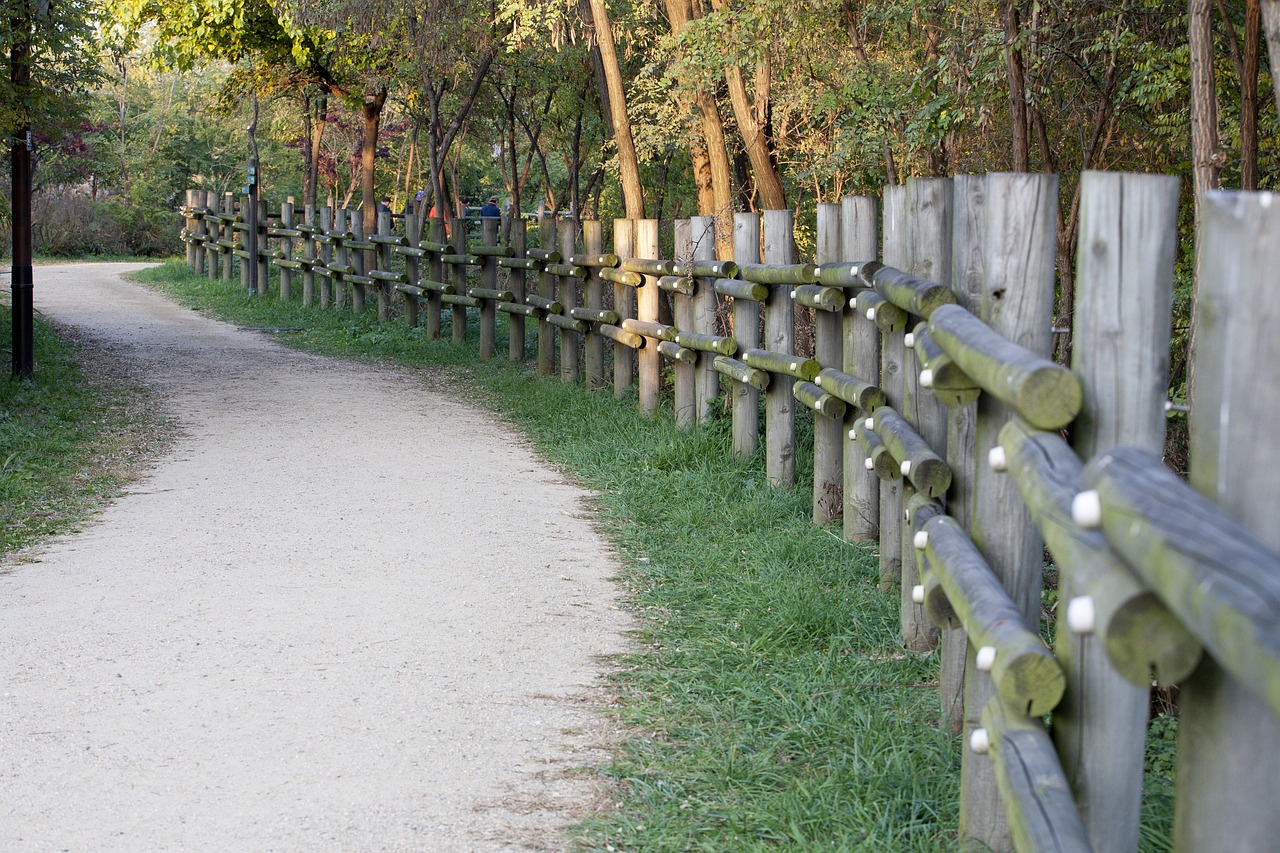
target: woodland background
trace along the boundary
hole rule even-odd
[[[377,198],[401,212],[421,190],[427,207],[444,198],[446,212],[496,196],[525,212],[539,206],[608,221],[617,216],[671,219],[697,214],[729,217],[734,209],[797,208],[801,254],[809,247],[814,203],[878,190],[908,177],[1010,170],[1057,172],[1061,180],[1058,259],[1061,323],[1069,323],[1081,170],[1102,169],[1171,173],[1185,177],[1172,385],[1178,398],[1194,279],[1191,245],[1197,195],[1209,188],[1277,189],[1280,182],[1280,80],[1280,0],[1124,0],[1120,2],[1000,0],[952,3],[907,0],[500,0],[3,0],[0,36],[7,61],[16,40],[29,39],[34,57],[31,87],[0,79],[0,127],[7,135],[26,120],[34,130],[36,254],[48,255],[164,255],[177,250],[177,206],[188,188],[241,192],[251,150],[257,150],[263,198],[362,207],[371,224]],[[0,195],[0,251],[7,251],[9,199]]]

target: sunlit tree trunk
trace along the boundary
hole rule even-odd
[[[590,8],[607,87],[607,97],[614,133],[614,139],[619,162],[620,179],[626,217],[633,219],[644,219],[643,193],[639,173],[638,156],[635,148],[631,125],[627,111],[625,94],[612,26],[604,0],[590,0]]]

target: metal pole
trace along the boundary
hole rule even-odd
[[[11,281],[12,307],[12,372],[15,379],[30,379],[33,375],[33,289],[31,211],[31,131],[25,126],[18,130],[13,141],[11,167],[12,184],[13,252]],[[11,83],[19,94],[30,86],[30,70],[29,61],[31,20],[29,4],[22,3],[23,13],[12,21],[18,36],[11,50]]]

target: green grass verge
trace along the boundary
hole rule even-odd
[[[593,395],[500,359],[477,360],[474,312],[467,345],[428,341],[422,329],[377,322],[372,310],[360,317],[280,303],[274,296],[250,300],[235,287],[191,275],[180,261],[138,274],[187,304],[244,326],[303,329],[280,336],[299,348],[427,368],[466,388],[523,430],[540,452],[597,494],[598,519],[627,565],[622,579],[642,622],[635,651],[624,657],[616,679],[618,716],[630,734],[605,772],[618,786],[620,807],[592,818],[578,829],[577,842],[585,849],[745,851],[771,849],[900,851],[954,849],[958,810],[959,742],[937,728],[936,659],[904,652],[898,640],[897,599],[877,591],[877,564],[870,551],[841,542],[834,529],[810,525],[810,483],[785,493],[766,486],[762,458],[734,460],[727,418],[690,432],[676,429],[668,411],[651,420],[638,415],[634,399],[618,402],[607,392]],[[1150,762],[1143,850],[1167,850],[1171,737],[1161,737]],[[808,437],[802,427],[798,471],[808,473]]]
[[[33,349],[35,368],[33,380],[18,381],[10,378],[12,327],[11,308],[0,304],[0,349],[5,375],[0,380],[0,554],[15,551],[51,535],[74,529],[120,490],[132,476],[140,463],[156,451],[165,434],[162,423],[144,405],[145,396],[136,388],[88,375],[82,365],[85,354],[41,320],[35,320]]]

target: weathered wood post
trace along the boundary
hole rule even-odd
[[[393,282],[381,278],[377,283],[378,315],[380,322],[388,322],[392,319]],[[392,273],[394,253],[392,243],[379,243],[376,252],[378,270],[384,273]],[[392,234],[392,216],[389,208],[377,212],[377,233],[380,237],[389,238]]]
[[[234,227],[234,220],[236,204],[234,195],[230,191],[223,193],[222,202],[222,212],[225,218],[221,219],[221,235],[220,239],[223,244],[220,253],[220,270],[222,280],[227,283],[231,282],[233,276],[235,232]],[[216,204],[211,202],[210,207],[216,209]]]
[[[986,223],[986,194],[987,180],[985,175],[957,175],[953,179],[951,287],[959,305],[976,316],[981,316],[983,284],[985,279]],[[946,498],[947,512],[966,530],[972,530],[973,482],[980,460],[975,460],[977,407],[976,398],[972,402],[952,406],[948,420],[947,461],[952,473],[952,482]],[[953,734],[960,734],[964,725],[963,690],[968,642],[964,628],[942,626],[940,637],[940,672],[939,691],[944,723]]]
[[[812,508],[812,519],[815,524],[823,524],[839,516],[843,510],[843,447],[845,436],[843,420],[828,417],[814,411],[814,484]],[[843,304],[833,311],[815,309],[815,357],[823,368],[841,369],[843,365]],[[815,260],[818,265],[842,260],[840,217],[842,208],[840,203],[819,203],[817,207],[817,236]]]
[[[790,490],[796,483],[794,377],[775,373],[766,392],[765,405],[766,480],[775,487]],[[789,285],[773,285],[765,305],[764,350],[790,354],[795,350],[795,315]],[[790,265],[796,263],[793,230],[793,212],[789,210],[765,210],[763,214],[763,256],[765,265]]]
[[[464,258],[469,254],[468,224],[465,206],[460,205],[457,217],[453,223],[452,242],[457,253],[452,259],[451,268],[451,278],[456,290],[455,296],[466,296],[468,292],[467,279],[467,265]],[[457,345],[466,341],[467,322],[466,305],[459,302],[452,302],[452,342]]]
[[[742,459],[754,455],[759,446],[759,390],[745,382],[733,382],[732,414],[733,444],[735,453]],[[760,262],[761,215],[757,213],[734,213],[734,259],[738,265]],[[761,347],[760,319],[761,305],[757,301],[735,298],[732,306],[734,330],[741,351]]]
[[[428,255],[429,260],[428,269],[431,281],[439,285],[445,283],[445,272],[442,257],[447,242],[444,218],[436,216],[429,220],[430,233]],[[429,340],[439,340],[442,336],[442,320],[443,304],[441,298],[442,294],[439,289],[432,287],[427,294],[427,309],[426,332]]]
[[[186,242],[186,259],[188,268],[194,272],[203,274],[204,268],[204,249],[203,242],[206,232],[204,218],[198,208],[203,208],[204,192],[188,189],[185,193],[186,206],[185,219],[185,230],[189,236]]]
[[[314,204],[306,204],[304,208],[304,230],[303,249],[304,257],[302,275],[302,301],[304,307],[312,307],[316,301],[314,268],[317,255],[315,238],[316,234],[316,209]]]
[[[256,208],[250,202],[250,196],[244,196],[240,206],[241,217],[236,223],[239,237],[237,255],[240,261],[239,270],[240,285],[249,297],[256,295],[256,265],[253,258],[256,253]]]
[[[605,373],[604,350],[604,337],[593,327],[586,337],[584,351],[585,381],[587,390],[594,391],[607,387],[608,383]],[[600,275],[600,266],[589,266],[584,286],[586,308],[594,310],[604,310],[604,281]],[[588,256],[598,256],[603,254],[603,236],[602,223],[598,220],[584,220],[582,224],[583,253]]]
[[[421,251],[418,247],[421,235],[421,219],[419,213],[407,213],[404,217],[405,236],[409,248],[405,255],[406,276],[411,287],[419,287]],[[418,327],[420,320],[419,316],[420,296],[414,293],[404,292],[403,297],[406,325],[410,328]]]
[[[284,263],[280,265],[280,288],[279,297],[281,301],[290,301],[292,294],[292,270],[293,236],[287,235],[282,238],[281,249]],[[281,225],[283,230],[287,232],[294,232],[294,198],[290,195],[281,208]]]
[[[352,312],[356,314],[362,314],[366,309],[366,286],[363,281],[367,276],[368,269],[366,265],[369,254],[362,250],[365,239],[363,216],[357,210],[350,218],[350,227],[354,238],[352,242],[361,246],[350,249],[348,257],[355,271],[354,276],[349,283],[351,290]]]
[[[346,303],[347,284],[344,277],[355,269],[352,261],[351,252],[347,245],[353,233],[348,231],[349,210],[337,207],[334,212],[334,266],[340,269],[330,279],[332,285],[333,307],[342,308]]]
[[[1275,507],[1280,504],[1280,480],[1275,473],[1280,450],[1275,424],[1280,421],[1280,397],[1267,370],[1280,359],[1280,338],[1274,333],[1280,295],[1275,286],[1280,257],[1280,193],[1213,193],[1202,197],[1199,252],[1200,290],[1196,307],[1199,338],[1195,355],[1195,393],[1191,414],[1190,485],[1214,501],[1273,550],[1280,550],[1280,527],[1275,520]],[[1182,685],[1175,820],[1175,850],[1272,850],[1280,836],[1280,789],[1276,784],[1276,758],[1280,753],[1280,723],[1260,696],[1261,685],[1241,683],[1207,655],[1193,676]]]
[[[579,379],[580,338],[578,332],[563,328],[560,332],[560,373],[562,381],[576,385]],[[565,264],[569,266],[569,258],[575,254],[578,237],[578,222],[576,217],[568,216],[559,220],[557,234],[557,247]],[[562,306],[564,316],[568,317],[572,308],[578,307],[578,278],[572,275],[559,275],[558,280],[558,300]]]
[[[320,255],[321,265],[327,271],[333,261],[335,255],[333,239],[334,235],[334,210],[328,206],[323,206],[320,211]],[[324,272],[321,277],[319,306],[323,309],[330,308],[333,304],[334,281],[332,273]]]
[[[949,287],[951,277],[952,201],[952,183],[948,178],[910,178],[907,184],[907,237],[908,273]],[[903,346],[903,414],[937,455],[945,458],[949,415],[941,402],[927,390],[922,390],[919,381],[920,367],[913,349]],[[901,635],[906,647],[919,651],[932,649],[937,643],[940,636],[925,614],[923,604],[914,601],[914,589],[920,581],[912,541],[912,525],[903,525],[900,601]]]
[[[496,336],[497,302],[492,299],[481,299],[479,309],[479,354],[482,359],[492,359],[496,354]],[[483,289],[497,291],[498,256],[486,253],[482,258],[480,273],[480,285]],[[481,221],[482,230],[481,241],[482,246],[490,248],[497,247],[501,222],[499,217],[483,217]]]
[[[621,342],[615,341],[613,348],[614,393],[616,399],[622,399],[633,385],[636,369],[636,355],[633,349]],[[635,257],[634,246],[634,221],[629,219],[614,219],[614,254],[623,260]],[[634,288],[616,281],[613,285],[614,309],[620,319],[636,318]]]
[[[219,271],[219,262],[223,253],[223,248],[217,244],[223,237],[223,220],[219,219],[218,201],[218,192],[196,193],[204,203],[206,208],[204,217],[205,229],[205,237],[204,250],[201,255],[205,262],[197,272],[206,273],[211,281],[218,279]]]
[[[985,273],[981,298],[981,319],[1002,336],[1039,355],[1051,358],[1051,322],[1055,284],[1057,181],[1056,175],[1000,173],[987,176]],[[1010,409],[986,393],[978,399],[971,536],[1033,631],[1038,627],[1042,584],[1043,544],[1011,477],[990,470],[987,461],[1001,429],[1012,417]],[[990,754],[977,754],[967,747],[962,755],[960,835],[969,846],[987,846],[996,851],[1012,850],[1012,841]],[[964,743],[968,744],[971,731],[982,726],[981,714],[995,693],[990,674],[978,669],[971,645],[966,666]]]
[[[880,539],[880,586],[887,592],[900,582],[902,569],[903,487],[901,479],[881,480],[879,493],[880,513],[879,523]],[[882,258],[885,264],[904,270],[909,260],[907,241],[907,187],[903,185],[884,187],[884,213]],[[881,360],[879,385],[884,392],[889,405],[901,412],[904,407],[903,362],[906,355],[903,332],[884,332],[879,339]]]
[[[719,394],[720,386],[719,375],[714,368],[714,353],[699,352],[695,375],[695,406],[697,422],[701,423],[711,418],[713,402]],[[694,277],[692,298],[694,315],[694,331],[700,334],[713,335],[717,333],[716,317],[719,304],[712,278]],[[716,261],[715,216],[698,216],[691,218],[693,257],[695,261]]]
[[[866,458],[854,432],[854,423],[864,416],[856,407],[849,407],[842,429],[844,434],[843,528],[845,538],[851,541],[870,540],[877,536],[879,525],[879,478],[865,467]],[[879,332],[874,323],[858,311],[853,292],[849,292],[843,315],[842,371],[872,384],[878,384],[880,371]],[[870,196],[846,196],[841,203],[841,260],[860,262],[878,260],[879,234],[877,200]]]
[[[674,364],[673,406],[677,426],[685,429],[692,428],[696,422],[696,365],[677,360]],[[674,326],[681,332],[695,332],[695,313],[692,296],[678,292],[673,294],[673,314]],[[687,263],[691,262],[693,254],[692,225],[689,219],[680,219],[673,222],[674,245],[674,256],[677,261]]]
[[[1139,446],[1158,454],[1163,453],[1174,260],[1177,246],[1178,178],[1166,176],[1086,172],[1081,176],[1079,241],[1072,367],[1084,391],[1084,407],[1072,430],[1072,443],[1083,461],[1118,445]],[[1059,608],[1055,652],[1066,678],[1066,692],[1053,717],[1052,736],[1094,853],[1121,853],[1138,849],[1145,738],[1149,707],[1149,683],[1133,684],[1111,665],[1101,636],[1073,631],[1064,615],[1074,599],[1087,593],[1105,569],[1100,565],[1074,566],[1059,562]],[[1112,571],[1128,572],[1117,564]]]
[[[525,358],[525,318],[524,314],[510,313],[508,317],[508,352],[509,362],[522,363]],[[511,242],[514,259],[526,259],[527,226],[519,211],[513,210],[512,215],[516,217],[511,228]],[[516,266],[509,270],[509,288],[513,295],[513,303],[524,306],[526,293],[526,267]]]
[[[267,201],[259,198],[256,203],[256,211],[254,260],[256,272],[255,279],[256,293],[265,296],[269,291],[269,272],[270,242],[268,230],[269,218]]]
[[[650,341],[639,353],[638,362],[639,405],[640,411],[648,415],[656,413],[659,404],[661,384],[661,359],[655,342]],[[640,259],[658,259],[659,245],[658,219],[640,219],[634,221],[634,254]],[[637,318],[642,321],[655,323],[659,321],[660,290],[657,283],[657,276],[645,274],[636,295],[637,303]]]
[[[545,313],[539,315],[538,334],[538,373],[543,376],[551,376],[555,374],[556,327],[549,322]],[[556,238],[557,234],[555,214],[542,207],[539,212],[539,249],[545,253],[554,253],[556,249]],[[545,269],[545,265],[539,276],[538,295],[548,300],[555,301],[556,277]]]

